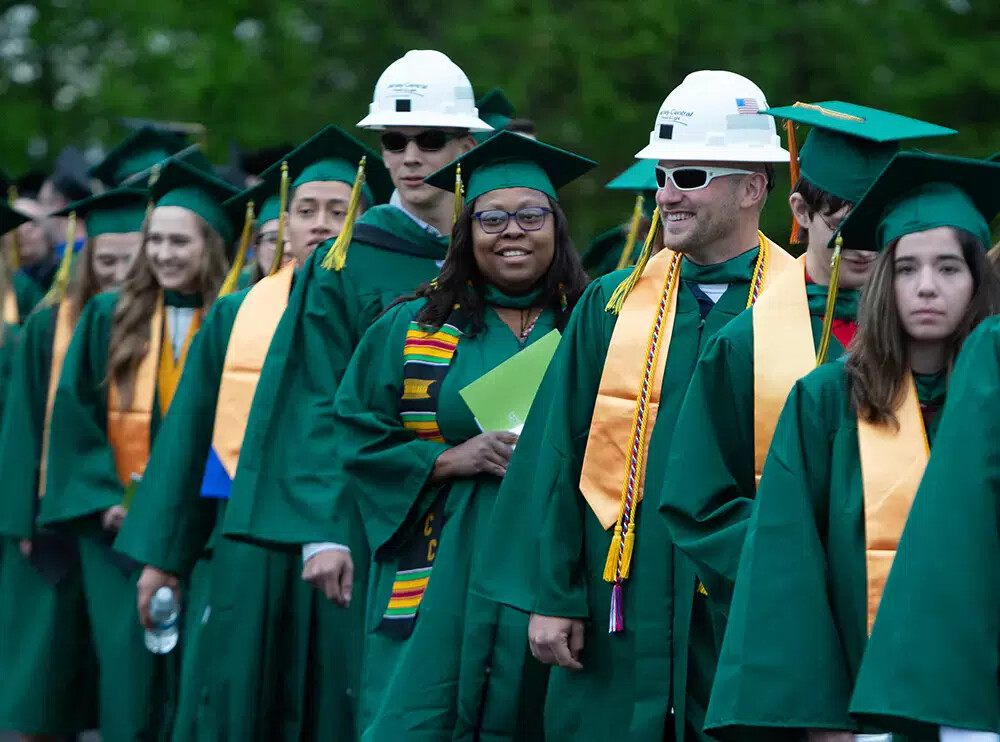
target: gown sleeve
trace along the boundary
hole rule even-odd
[[[1000,320],[990,320],[967,340],[949,384],[949,390],[931,456],[905,526],[857,678],[851,709],[854,714],[882,728],[911,733],[929,724],[988,731],[1000,730],[1000,507],[1000,454],[997,446],[1000,439]]]
[[[96,514],[122,502],[123,490],[117,475],[113,454],[107,436],[107,363],[111,321],[117,295],[105,294],[92,299],[82,312],[66,353],[53,407],[47,468],[47,490],[41,501],[39,523],[45,525],[74,520]]]
[[[21,539],[30,539],[34,531],[34,521],[38,504],[37,492],[49,369],[46,364],[51,354],[51,330],[55,309],[48,307],[32,314],[23,326],[11,360],[11,374],[0,432],[0,469],[3,473],[4,490],[0,507],[0,534]],[[8,335],[7,343],[14,339]]]
[[[217,500],[200,497],[202,477],[211,445],[222,369],[238,304],[231,295],[216,301],[191,344],[181,378],[167,414],[160,426],[145,473],[137,489],[127,517],[115,541],[115,548],[140,563],[154,566],[172,574],[187,575],[203,552],[213,528],[218,507]]]
[[[743,313],[711,340],[697,364],[675,426],[658,507],[666,519],[675,543],[692,561],[714,607],[725,615],[728,611],[755,493],[754,468],[754,405],[752,341],[752,311]]]
[[[334,420],[336,431],[335,459],[343,469],[335,486],[334,519],[338,520],[345,506],[352,498],[358,505],[372,551],[386,544],[416,516],[436,460],[450,446],[445,443],[421,440],[401,423],[399,409],[403,380],[403,348],[407,328],[413,312],[411,305],[400,305],[385,315],[366,332],[344,375],[335,401]]]
[[[832,431],[837,428],[828,421],[829,412],[808,388],[809,377],[796,383],[779,419],[758,490],[738,573],[736,585],[705,726],[722,739],[740,740],[761,734],[763,739],[797,739],[803,728],[854,729],[847,711],[852,686],[842,644],[829,599],[825,540],[831,471]]]

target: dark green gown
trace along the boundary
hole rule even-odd
[[[65,358],[52,415],[47,490],[41,502],[39,524],[72,529],[78,536],[84,589],[100,671],[100,727],[104,742],[168,739],[175,708],[178,673],[178,651],[157,657],[146,649],[136,607],[136,585],[141,565],[112,550],[112,535],[102,529],[99,517],[104,510],[122,502],[123,493],[107,436],[107,368],[112,315],[119,296],[116,292],[99,295],[90,301],[82,313]],[[201,299],[165,293],[166,305],[193,306]],[[155,399],[151,425],[151,438],[154,442],[160,426],[159,403]]]
[[[864,500],[855,414],[850,404],[844,362],[825,364],[796,383],[778,422],[750,520],[705,727],[722,740],[798,740],[805,727],[873,732],[878,729],[859,729],[848,712],[850,695],[867,639],[867,601]],[[941,376],[916,379],[920,403],[943,403],[946,380]],[[939,415],[928,426],[928,439],[933,442]],[[937,736],[913,738],[931,742]]]
[[[592,283],[578,304],[532,408],[499,495],[492,524],[485,541],[483,562],[493,566],[473,576],[472,592],[526,612],[585,619],[583,671],[552,668],[545,714],[546,738],[551,742],[624,738],[640,741],[698,737],[707,704],[719,638],[703,596],[696,593],[694,565],[672,546],[665,523],[655,509],[640,505],[631,576],[624,585],[624,633],[607,634],[612,589],[602,578],[612,533],[602,528],[578,489],[580,472],[602,371],[617,316],[604,310],[611,295],[628,273],[620,270]],[[745,309],[752,272],[758,253],[756,248],[716,267],[682,263],[675,322],[663,379],[659,412],[651,435],[646,478],[653,483],[662,479],[668,445],[681,402],[700,352],[715,333]],[[729,284],[729,288],[702,320],[697,299],[688,282]]]
[[[700,358],[680,410],[663,481],[656,496],[677,547],[694,561],[699,577],[706,588],[711,606],[726,615],[755,493],[754,450],[754,335],[752,310],[747,310],[717,334]],[[827,297],[827,287],[806,284],[814,348],[819,346]],[[841,290],[836,299],[835,318],[855,321],[858,292]],[[835,336],[831,336],[827,361],[837,360],[845,350]]]
[[[937,725],[1000,732],[1000,517],[997,495],[1000,490],[998,382],[1000,375],[1000,318],[986,320],[965,343],[953,373],[934,448],[906,525],[856,681],[850,710],[857,716],[894,731],[928,733]]]
[[[180,696],[172,739],[217,741],[351,739],[354,731],[346,675],[334,667],[346,661],[346,649],[311,668],[307,665],[311,623],[315,620],[311,586],[301,581],[301,555],[238,542],[220,536],[228,501],[200,497],[202,478],[211,445],[223,364],[236,316],[249,288],[217,300],[190,350],[183,375],[125,525],[115,542],[115,548],[137,561],[186,578],[186,590]],[[313,689],[325,691],[321,700],[312,693]],[[338,678],[345,687],[334,689]]]
[[[362,716],[365,740],[529,739],[539,731],[545,671],[531,656],[527,644],[527,617],[523,615],[517,630],[520,642],[508,654],[492,659],[494,674],[483,688],[478,679],[461,677],[463,646],[495,628],[476,598],[467,599],[470,572],[481,555],[476,549],[489,525],[500,480],[489,474],[453,480],[444,511],[444,525],[431,577],[411,635],[401,640],[376,631],[388,604],[399,559],[392,545],[422,522],[427,508],[428,481],[439,454],[481,433],[459,391],[518,352],[522,347],[515,335],[491,308],[484,312],[485,330],[461,339],[440,391],[436,420],[447,443],[419,440],[399,420],[399,406],[403,383],[403,349],[407,328],[424,302],[413,301],[395,308],[367,331],[341,383],[336,401],[337,457],[345,471],[338,485],[338,497],[356,499],[374,556],[366,623]],[[530,344],[554,330],[552,313],[543,312],[527,340]],[[525,710],[534,705],[536,718],[527,720]],[[476,687],[476,694],[468,692],[470,683]]]
[[[593,239],[581,256],[581,262],[589,274],[595,278],[603,276],[616,270],[628,236],[628,228],[618,225],[602,233]],[[633,248],[628,265],[634,265],[643,246],[642,241],[637,241]]]
[[[46,291],[34,280],[22,272],[18,271],[11,278],[11,287],[15,294],[19,317],[19,324],[23,325],[31,312],[45,295]]]
[[[4,479],[4,492],[0,502],[0,534],[3,555],[0,561],[0,676],[0,728],[17,730],[25,733],[61,735],[74,733],[96,726],[96,660],[93,653],[75,539],[67,534],[37,534],[34,523],[38,504],[38,481],[56,307],[42,306],[25,321],[11,363],[12,369],[0,443],[0,466]],[[5,376],[14,339],[9,327],[0,354],[0,374]],[[25,558],[19,550],[20,539],[33,539],[33,557]]]

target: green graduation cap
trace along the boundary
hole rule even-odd
[[[222,238],[227,247],[231,246],[238,225],[242,225],[242,213],[239,219],[234,221],[229,212],[225,210],[222,204],[240,192],[236,188],[223,181],[180,160],[172,158],[164,165],[156,181],[150,189],[150,195],[155,206],[178,206],[192,211],[205,219]]]
[[[145,190],[130,188],[118,188],[74,202],[55,214],[57,216],[68,216],[75,211],[77,219],[83,219],[86,224],[88,236],[93,237],[103,234],[123,234],[141,231],[146,212],[148,194]]]
[[[365,184],[362,191],[369,204],[387,202],[393,190],[392,181],[380,157],[371,149],[337,126],[330,124],[263,172],[260,177],[279,184],[282,164],[287,163],[292,188],[309,182],[326,181],[339,181],[352,185],[356,178],[359,163],[363,156],[367,158]]]
[[[26,215],[10,206],[4,199],[0,199],[0,235],[4,235],[13,230],[22,224],[31,221],[31,217]]]
[[[478,144],[494,135],[496,130],[500,130],[510,122],[515,114],[515,107],[513,103],[500,88],[493,88],[476,101],[479,117],[493,128],[495,131],[478,132],[472,135]]]
[[[653,160],[639,160],[607,183],[605,188],[611,190],[623,190],[638,193],[655,192],[658,188],[656,180],[656,168],[657,162]]]
[[[259,225],[279,218],[280,212],[279,183],[272,179],[264,180],[228,199],[223,205],[232,220],[236,223],[242,224],[245,219],[247,205],[252,201],[254,205],[255,222]]]
[[[102,161],[90,169],[90,175],[113,187],[121,185],[123,181],[138,173],[148,170],[184,149],[187,144],[186,138],[181,134],[156,129],[150,126],[144,126],[131,134],[109,152]]]
[[[799,152],[798,162],[800,175],[827,193],[856,204],[899,149],[900,141],[956,134],[955,130],[903,116],[867,107],[839,101],[826,101],[814,104],[798,102],[790,106],[766,109],[763,114],[814,127]],[[790,126],[790,150],[794,150],[793,134]]]
[[[978,238],[987,250],[991,243],[989,223],[1000,211],[1000,164],[986,160],[955,157],[912,151],[898,153],[841,224],[838,231],[846,248],[882,250],[891,241],[905,235],[944,226],[965,230]]]
[[[445,190],[452,190],[455,185],[456,169],[461,165],[461,174],[465,187],[465,199],[466,203],[490,191],[506,188],[525,187],[541,191],[554,200],[558,200],[556,193],[558,189],[588,172],[598,165],[595,161],[509,131],[500,131],[486,141],[426,178],[426,183]]]

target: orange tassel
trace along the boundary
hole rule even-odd
[[[794,127],[796,122],[789,120],[785,120],[785,127],[787,135],[790,158],[789,166],[791,186],[793,189],[800,178],[800,172],[798,148]],[[798,223],[793,214],[792,223],[792,227],[790,239],[790,244],[799,244],[800,238],[800,229]]]

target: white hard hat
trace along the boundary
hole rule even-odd
[[[781,145],[772,117],[757,113],[768,107],[764,94],[756,84],[741,75],[726,71],[702,70],[690,74],[666,98],[659,111],[647,146],[635,155],[637,159],[722,162],[789,162],[789,154]]]
[[[376,84],[368,115],[356,125],[361,128],[382,129],[388,126],[413,126],[466,129],[472,132],[492,131],[492,127],[479,118],[471,83],[463,71],[443,53],[432,50],[411,50],[384,70]]]

